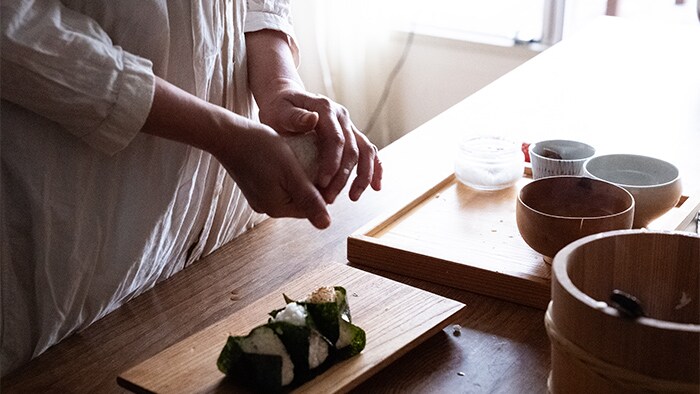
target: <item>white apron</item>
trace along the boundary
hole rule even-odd
[[[249,117],[253,106],[247,83],[243,32],[265,28],[281,30],[292,36],[288,1],[107,0],[25,1],[3,0],[1,13],[3,34],[2,62],[1,164],[2,258],[0,267],[2,376],[77,330],[83,329],[112,310],[260,222],[265,216],[254,213],[222,166],[208,154],[185,145],[138,132],[147,115],[152,99],[154,73],[195,95]],[[36,35],[49,30],[49,36]]]

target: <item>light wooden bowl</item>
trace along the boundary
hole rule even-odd
[[[558,251],[571,242],[588,235],[618,229],[631,229],[634,211],[634,200],[631,194],[624,189],[608,182],[589,178],[572,176],[544,177],[533,181],[522,188],[518,196],[516,208],[516,222],[520,233],[526,243],[536,251],[543,255],[546,262],[551,264],[551,259]]]
[[[549,383],[551,393],[624,393],[650,392],[699,393],[700,386],[700,236],[685,232],[653,232],[645,230],[620,230],[589,236],[571,243],[555,256],[552,268],[552,298],[545,320],[552,345],[552,370]],[[626,317],[610,304],[610,294],[617,289],[636,296],[646,313],[643,317],[633,318]]]

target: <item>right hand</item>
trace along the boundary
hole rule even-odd
[[[289,146],[279,134],[266,125],[248,120],[246,127],[239,128],[229,137],[222,138],[220,148],[212,153],[223,165],[238,185],[254,211],[267,214],[272,217],[288,217],[307,218],[315,227],[322,229],[330,226],[330,218],[323,197],[309,179]]]
[[[296,86],[293,81],[279,79],[271,90],[278,93],[269,95],[270,102],[260,102],[260,120],[280,132],[295,134],[315,131],[318,137],[318,185],[326,202],[332,203],[350,178],[352,169],[356,167],[356,175],[349,192],[350,200],[357,201],[368,186],[377,191],[381,190],[382,166],[376,147],[355,127],[345,107],[325,97],[306,92],[301,86]]]

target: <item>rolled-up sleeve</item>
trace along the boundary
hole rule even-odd
[[[2,99],[15,103],[59,124],[66,130],[95,148],[109,154],[114,154],[128,145],[145,123],[152,104],[155,85],[155,79],[150,61],[129,53],[114,45],[109,37],[93,19],[64,7],[58,0],[4,0],[1,7],[2,37],[0,52],[1,68]]]
[[[298,55],[299,53],[294,32],[291,14],[291,0],[247,0],[247,7],[248,9],[245,22],[245,32],[252,32],[267,29],[271,29],[280,31],[286,34],[295,60],[298,64]]]

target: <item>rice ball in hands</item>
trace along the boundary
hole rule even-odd
[[[285,140],[292,150],[300,163],[304,171],[312,183],[316,184],[319,167],[318,162],[318,138],[315,131],[311,131],[303,134],[288,134],[284,135]]]

